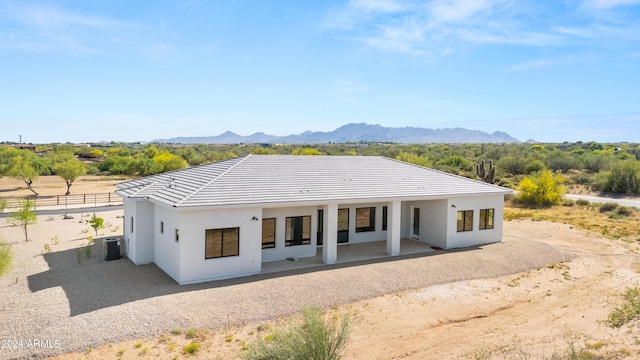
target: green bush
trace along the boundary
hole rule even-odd
[[[546,169],[546,167],[542,161],[536,159],[528,163],[524,168],[524,173],[527,174],[538,173],[536,172],[542,171]]]
[[[241,354],[243,359],[251,360],[282,359],[301,359],[332,360],[341,358],[340,354],[346,345],[350,331],[349,318],[345,316],[340,323],[335,319],[327,321],[320,310],[316,308],[305,308],[303,312],[303,320],[301,324],[293,324],[288,329],[275,332],[264,337],[259,336],[255,342],[249,345],[246,351]]]
[[[602,213],[609,212],[614,210],[619,206],[617,203],[609,202],[610,203],[605,203],[601,205],[600,205],[599,209],[600,213]]]
[[[561,175],[554,175],[549,169],[530,177],[525,177],[518,187],[518,199],[523,203],[531,205],[548,206],[560,204],[564,193],[564,189],[562,185],[563,179]]]
[[[11,267],[13,259],[13,255],[12,254],[10,245],[4,243],[0,241],[0,276],[1,276],[7,273]]]
[[[640,164],[635,159],[633,160],[621,161],[613,166],[611,171],[608,176],[604,190],[606,191],[623,194],[640,194]]]
[[[626,217],[626,216],[630,216],[634,213],[634,209],[632,207],[620,206],[615,211],[618,215]]]
[[[631,321],[635,318],[640,315],[640,288],[636,287],[632,288],[627,288],[623,295],[624,303],[618,307],[617,307],[608,315],[607,324],[613,328],[619,328]]]
[[[581,206],[590,206],[590,202],[587,200],[583,199],[580,199],[576,200],[575,204]]]
[[[200,349],[201,348],[201,344],[196,342],[192,342],[184,347],[183,352],[183,353],[193,355],[197,353]]]

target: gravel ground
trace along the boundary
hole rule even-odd
[[[10,225],[0,217],[0,238],[13,246],[14,268],[0,280],[0,338],[3,347],[0,351],[0,358],[40,358],[73,351],[80,351],[106,343],[140,337],[152,337],[175,328],[211,328],[255,322],[291,315],[305,306],[329,307],[392,293],[460,280],[495,277],[520,272],[570,259],[571,253],[537,242],[535,238],[523,238],[506,223],[503,243],[456,251],[432,252],[420,257],[396,257],[383,262],[358,263],[354,266],[335,265],[313,270],[292,271],[191,285],[179,285],[153,265],[136,266],[126,259],[107,262],[102,261],[102,245],[99,240],[92,247],[91,258],[77,252],[87,244],[88,224],[79,222],[80,213],[72,220],[63,220],[60,215],[39,215],[38,224],[29,227],[31,241],[27,243],[20,228]],[[98,213],[109,226],[100,232],[100,237],[121,235],[121,209]],[[50,245],[51,253],[43,255],[45,243]],[[550,234],[534,235],[544,237]]]

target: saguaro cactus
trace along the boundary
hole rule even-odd
[[[488,183],[493,184],[495,179],[495,170],[496,168],[492,160],[489,161],[488,168],[486,168],[484,159],[479,163],[481,164],[476,164],[476,168],[477,176],[484,182]]]

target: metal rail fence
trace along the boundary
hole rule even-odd
[[[43,195],[22,197],[0,197],[0,199],[7,199],[6,209],[17,208],[20,200],[26,199],[34,201],[34,210],[44,207],[51,207],[64,208],[68,206],[85,205],[91,205],[95,206],[109,204],[120,204],[123,202],[121,198],[113,192],[107,193],[79,194],[41,196]]]

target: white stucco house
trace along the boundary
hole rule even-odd
[[[321,156],[251,155],[243,157],[146,177],[120,183],[117,192],[124,200],[124,243],[127,257],[136,264],[154,263],[180,284],[194,283],[261,273],[262,262],[314,256],[321,251],[324,264],[334,264],[340,255],[340,245],[386,240],[387,255],[399,255],[401,238],[411,239],[442,248],[459,248],[502,241],[504,196],[512,191],[508,189],[383,157],[365,156]]]

